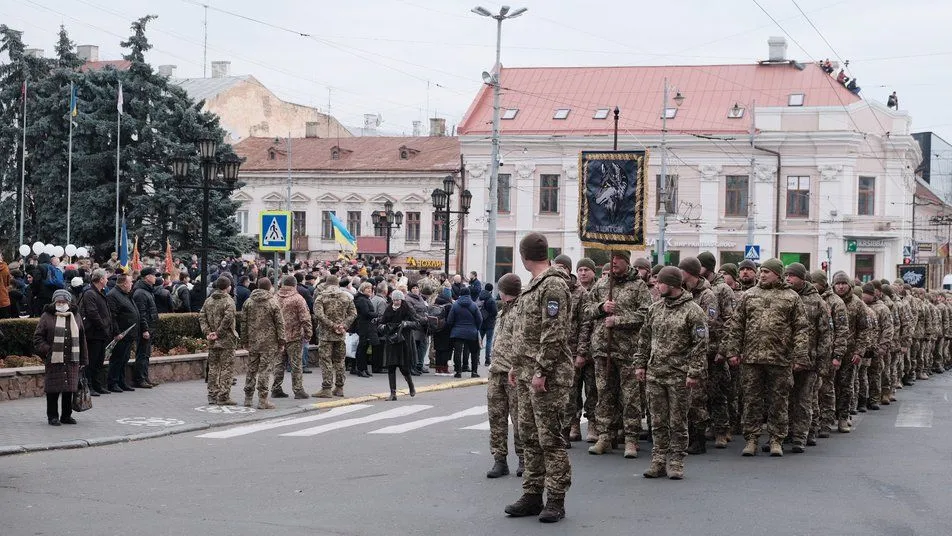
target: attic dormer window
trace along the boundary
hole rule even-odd
[[[271,147],[268,151],[268,159],[271,160],[275,160],[276,158],[276,151],[272,148]]]
[[[401,160],[405,160],[409,159],[409,154],[408,150],[404,149],[401,149],[399,154]]]
[[[340,150],[336,147],[331,150],[331,156],[332,160],[339,160],[340,158]]]

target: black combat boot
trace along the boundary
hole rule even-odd
[[[543,523],[554,523],[559,521],[565,517],[564,502],[564,497],[552,498],[551,496],[547,501],[544,508],[539,515],[539,521]]]
[[[517,477],[522,477],[524,472],[525,468],[524,456],[520,455],[518,459],[518,464],[516,473]]]
[[[691,455],[698,455],[706,453],[706,440],[704,430],[699,427],[691,427],[689,445],[685,452]]]
[[[544,508],[542,494],[536,494],[524,493],[515,503],[508,505],[505,509],[505,513],[513,517],[520,517],[535,516],[540,514]]]
[[[504,476],[511,474],[510,473],[506,459],[497,459],[489,472],[487,472],[487,478],[498,478]]]

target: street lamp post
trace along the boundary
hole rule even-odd
[[[393,202],[389,201],[385,202],[383,211],[373,211],[372,218],[375,228],[386,232],[386,256],[389,260],[391,253],[391,246],[392,230],[401,228],[404,216],[401,211],[393,212]]]
[[[435,215],[443,218],[444,236],[444,272],[449,275],[450,216],[454,214],[464,215],[468,214],[471,206],[472,199],[472,195],[469,190],[463,190],[460,195],[460,200],[461,210],[456,211],[450,210],[451,204],[451,198],[455,189],[455,180],[453,176],[446,176],[443,180],[443,188],[434,189],[431,195],[432,199],[432,205],[435,210]]]
[[[208,249],[209,213],[210,191],[232,192],[235,188],[239,170],[242,160],[232,153],[216,159],[217,141],[208,137],[198,142],[203,180],[200,185],[190,185],[185,183],[189,174],[189,158],[185,156],[173,157],[172,164],[173,175],[177,182],[179,188],[187,189],[202,190],[203,194],[201,265],[201,285],[208,286]],[[224,182],[225,186],[216,186],[212,184],[220,175]]]
[[[496,251],[498,208],[499,137],[500,117],[500,55],[502,22],[507,19],[511,19],[520,16],[526,12],[528,8],[518,8],[511,12],[510,7],[503,5],[495,15],[481,6],[474,7],[471,11],[481,16],[487,17],[497,20],[496,59],[492,74],[483,72],[483,80],[493,88],[492,150],[491,159],[491,169],[489,195],[489,212],[487,228],[486,274],[493,274],[496,261]]]
[[[668,106],[669,86],[667,77],[664,81],[663,95],[661,141],[661,170],[659,190],[660,205],[658,210],[659,226],[659,231],[658,240],[656,248],[659,264],[665,265],[665,239],[667,208],[667,156],[666,141]],[[685,99],[685,97],[678,90],[673,100],[679,108]]]

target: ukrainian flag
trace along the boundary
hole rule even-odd
[[[334,213],[330,213],[330,218],[333,229],[336,242],[342,246],[351,249],[356,256],[357,251],[357,242],[355,237],[353,237],[344,224],[338,219]]]
[[[70,89],[70,93],[69,112],[72,117],[76,117],[78,114],[78,100],[75,86],[71,82]]]

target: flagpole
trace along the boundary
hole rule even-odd
[[[21,174],[20,201],[19,214],[20,218],[19,225],[19,243],[24,245],[24,209],[25,187],[25,170],[26,150],[25,146],[26,140],[26,111],[27,83],[24,79],[22,96],[23,100],[23,110],[22,119],[23,127],[21,149]]]
[[[120,172],[121,120],[123,100],[122,91],[122,86],[120,81],[119,86],[119,91],[117,101],[117,140],[116,161],[116,202],[115,225],[115,248],[118,253],[119,247],[119,223],[120,201]]]
[[[71,173],[73,125],[74,95],[74,85],[71,81],[70,88],[70,109],[68,114],[69,126],[68,155],[67,197],[66,242],[70,243],[71,204]]]

